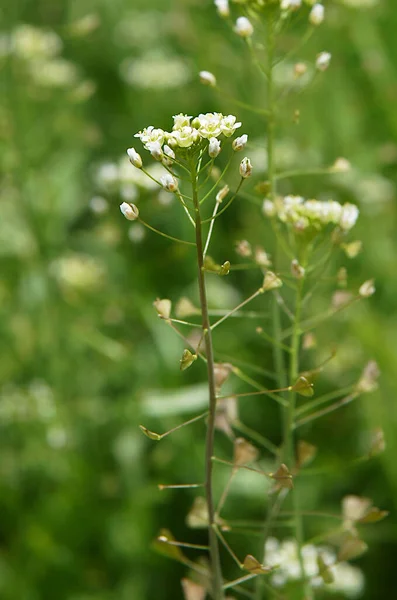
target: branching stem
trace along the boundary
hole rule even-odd
[[[200,212],[200,202],[198,196],[198,177],[195,165],[191,165],[191,174],[192,191],[195,214],[195,226],[199,291],[203,331],[205,332],[204,339],[207,361],[207,367],[209,398],[209,411],[207,425],[205,471],[205,485],[209,524],[209,538],[212,584],[212,592],[213,600],[224,600],[224,594],[218,540],[215,528],[215,512],[212,481],[213,477],[213,465],[212,458],[214,450],[216,403],[216,389],[214,369],[214,357],[212,339],[209,317],[204,268],[204,251],[202,229],[202,222]]]

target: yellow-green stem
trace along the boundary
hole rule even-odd
[[[214,369],[214,357],[205,281],[204,264],[204,252],[201,215],[200,214],[200,202],[198,196],[198,188],[196,167],[192,165],[191,172],[192,191],[195,214],[195,224],[198,276],[200,302],[206,354],[209,397],[209,409],[207,426],[205,468],[205,481],[206,499],[208,508],[209,528],[209,540],[212,582],[212,596],[214,600],[224,600],[224,594],[218,540],[215,528],[215,510],[213,494],[213,464],[212,457],[214,453],[215,418],[216,410],[216,389]]]

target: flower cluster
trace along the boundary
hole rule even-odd
[[[338,226],[345,231],[349,231],[355,224],[359,215],[359,211],[356,205],[349,203],[341,204],[333,200],[323,202],[316,200],[305,200],[303,197],[290,195],[283,198],[277,198],[274,202],[268,199],[264,199],[263,208],[264,214],[269,217],[277,217],[282,222],[292,224],[296,230],[301,231],[311,228],[320,229],[330,224]]]
[[[221,150],[220,136],[230,138],[241,125],[233,114],[225,116],[220,113],[207,113],[194,117],[180,113],[173,117],[174,122],[172,130],[169,132],[150,126],[134,135],[141,140],[145,149],[149,151],[153,157],[167,166],[171,166],[175,158],[175,152],[179,150],[200,150],[207,148],[210,158],[216,158]],[[138,169],[142,167],[142,161],[140,156],[134,148],[128,148],[127,153],[131,163]],[[235,151],[241,150],[247,142],[247,136],[244,135],[234,141],[233,147]]]
[[[364,576],[360,569],[352,566],[346,562],[340,562],[336,564],[336,555],[330,547],[317,547],[308,544],[301,549],[306,573],[311,579],[312,586],[316,588],[323,587],[324,583],[322,578],[319,574],[318,559],[319,555],[333,577],[333,582],[327,585],[327,591],[338,593],[349,598],[355,598],[360,596],[364,587]],[[285,540],[280,543],[276,538],[268,538],[266,542],[266,563],[270,566],[278,566],[277,570],[271,577],[272,584],[277,587],[282,587],[289,581],[297,581],[301,575],[301,569],[299,559],[297,542],[293,540]]]
[[[310,6],[309,20],[310,24],[316,26],[320,25],[323,21],[325,16],[325,10],[323,4],[314,0],[231,0],[234,4],[249,5],[252,10],[261,11],[270,4],[275,5],[279,5],[283,16],[287,16],[301,8],[304,3]],[[242,37],[249,37],[253,34],[254,29],[250,21],[245,17],[239,17],[234,28],[236,33]],[[230,14],[229,0],[213,0],[218,13],[222,18],[228,18]]]

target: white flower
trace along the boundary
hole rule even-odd
[[[349,203],[345,203],[342,208],[342,212],[339,223],[340,227],[344,230],[350,230],[355,224],[357,220],[359,214],[359,210],[357,206]]]
[[[239,17],[236,22],[234,30],[239,36],[244,38],[252,36],[254,29],[250,21],[245,17]]]
[[[318,3],[315,3],[310,11],[309,20],[311,24],[316,26],[321,24],[324,20],[325,14],[325,10],[323,5]]]
[[[92,197],[89,203],[90,208],[92,212],[99,215],[104,213],[107,212],[108,208],[108,203],[106,199],[100,196],[96,196]]]
[[[301,5],[301,0],[281,0],[281,4],[280,6],[282,10],[297,10]]]
[[[240,165],[239,170],[241,177],[245,179],[246,178],[250,177],[252,174],[252,165],[248,157],[246,157],[241,161]]]
[[[125,202],[123,202],[120,206],[120,210],[126,219],[131,221],[136,220],[139,216],[139,211],[136,205]]]
[[[235,130],[240,127],[241,127],[242,123],[240,122],[236,122],[236,117],[232,115],[229,115],[222,118],[220,126],[221,126],[221,130],[225,137],[229,137],[234,134]]]
[[[197,118],[193,120],[193,124],[198,130],[200,135],[204,138],[208,139],[213,137],[217,137],[222,133],[221,127],[221,123],[223,118],[221,114],[217,113],[207,113],[205,114],[200,114]]]
[[[275,216],[276,212],[276,208],[274,203],[270,200],[269,199],[265,199],[263,203],[262,208],[263,212],[266,216],[271,217]]]
[[[316,68],[321,71],[325,71],[329,66],[331,61],[332,55],[328,52],[321,52],[321,53],[317,55],[316,62]]]
[[[208,153],[211,158],[216,158],[219,154],[221,150],[221,144],[219,140],[214,137],[209,139]]]
[[[235,139],[232,144],[232,147],[234,151],[241,151],[246,146],[248,139],[248,138],[247,134],[243,134],[242,136],[235,138]]]
[[[173,116],[174,123],[173,128],[173,130],[182,129],[180,128],[186,127],[190,127],[190,122],[192,118],[193,117],[182,113]]]
[[[175,177],[169,173],[166,174],[160,178],[160,182],[164,189],[170,192],[175,192],[178,188],[178,183]]]
[[[359,295],[364,298],[367,298],[371,296],[375,293],[376,289],[374,285],[374,280],[372,279],[367,281],[366,281],[360,286],[359,291]]]
[[[218,14],[222,17],[228,17],[230,14],[229,4],[229,0],[214,0],[214,3],[217,9]]]
[[[163,153],[162,148],[160,142],[156,141],[152,142],[150,142],[146,144],[146,149],[151,153],[152,157],[156,160],[161,161],[163,157]]]
[[[199,72],[200,81],[205,85],[212,86],[210,87],[215,87],[217,82],[215,77],[211,72],[204,70]]]
[[[131,164],[137,168],[142,168],[142,159],[140,155],[136,151],[134,148],[130,148],[128,149],[127,150],[127,154],[130,160]]]
[[[168,142],[170,146],[178,146],[182,148],[187,148],[193,145],[199,138],[199,134],[197,130],[189,126],[185,126],[173,131],[169,134],[168,138]]]
[[[134,138],[135,137],[140,138],[141,142],[144,144],[145,148],[147,143],[154,142],[158,142],[162,144],[164,140],[165,132],[161,129],[155,129],[152,125],[135,134]]]

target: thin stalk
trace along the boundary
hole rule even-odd
[[[266,42],[267,50],[267,109],[268,113],[267,130],[267,173],[269,188],[269,198],[274,201],[277,192],[276,188],[274,148],[276,120],[275,113],[274,83],[275,31],[272,15],[270,13],[267,23],[267,38]],[[281,310],[279,304],[275,295],[272,297],[273,337],[276,342],[273,347],[273,353],[276,372],[277,376],[276,380],[279,388],[286,388],[288,384],[285,367],[285,359],[281,339],[281,333],[282,329],[281,320]],[[274,515],[276,504],[276,500],[272,500],[274,501],[268,509],[268,517],[265,525],[263,529],[263,546],[265,545],[266,539],[269,534]],[[255,591],[255,596],[256,600],[262,600],[264,589],[264,583],[263,578],[258,578],[256,582]],[[276,256],[279,254],[279,236],[276,236],[277,243],[275,252]],[[265,552],[263,558],[263,563],[265,560]],[[279,398],[284,401],[284,398]]]
[[[213,492],[213,464],[212,457],[214,453],[215,422],[216,410],[216,388],[214,368],[214,356],[208,308],[204,269],[202,222],[200,212],[200,202],[198,196],[198,178],[195,166],[192,166],[191,171],[192,192],[195,212],[195,225],[199,292],[202,317],[202,323],[207,361],[207,368],[209,399],[209,411],[207,425],[205,461],[205,484],[207,507],[208,507],[210,559],[211,563],[212,585],[213,600],[224,600],[223,582],[221,568],[219,546],[215,528],[215,510]]]
[[[215,217],[218,211],[220,205],[220,201],[216,200],[214,208],[212,215],[212,219],[210,225],[206,241],[203,253],[204,257],[204,259],[206,255],[209,247],[212,235],[215,222]]]
[[[298,548],[298,553],[301,573],[302,585],[300,592],[300,597],[305,600],[310,600],[313,596],[311,587],[306,575],[302,549],[304,542],[303,524],[298,495],[296,487],[291,492],[294,515],[295,527],[295,535]],[[304,278],[298,281],[298,286],[296,295],[295,318],[291,339],[290,354],[291,355],[289,373],[290,382],[296,381],[299,375],[299,356],[301,332],[300,326],[302,307],[302,295],[304,282]],[[296,404],[296,392],[293,391],[289,396],[289,407],[285,410],[284,421],[284,459],[286,463],[291,469],[295,462],[294,441],[294,420]]]
[[[211,330],[213,330],[219,325],[232,315],[234,313],[235,313],[258,296],[263,293],[263,291],[261,287],[260,289],[255,292],[245,300],[233,309],[231,310],[227,313],[220,319],[211,326]]]
[[[188,245],[195,245],[195,243],[177,238],[176,238],[165,233],[153,227],[144,221],[142,220],[144,219],[139,218],[138,220],[142,225],[150,230],[155,233],[172,241],[185,244]]]

